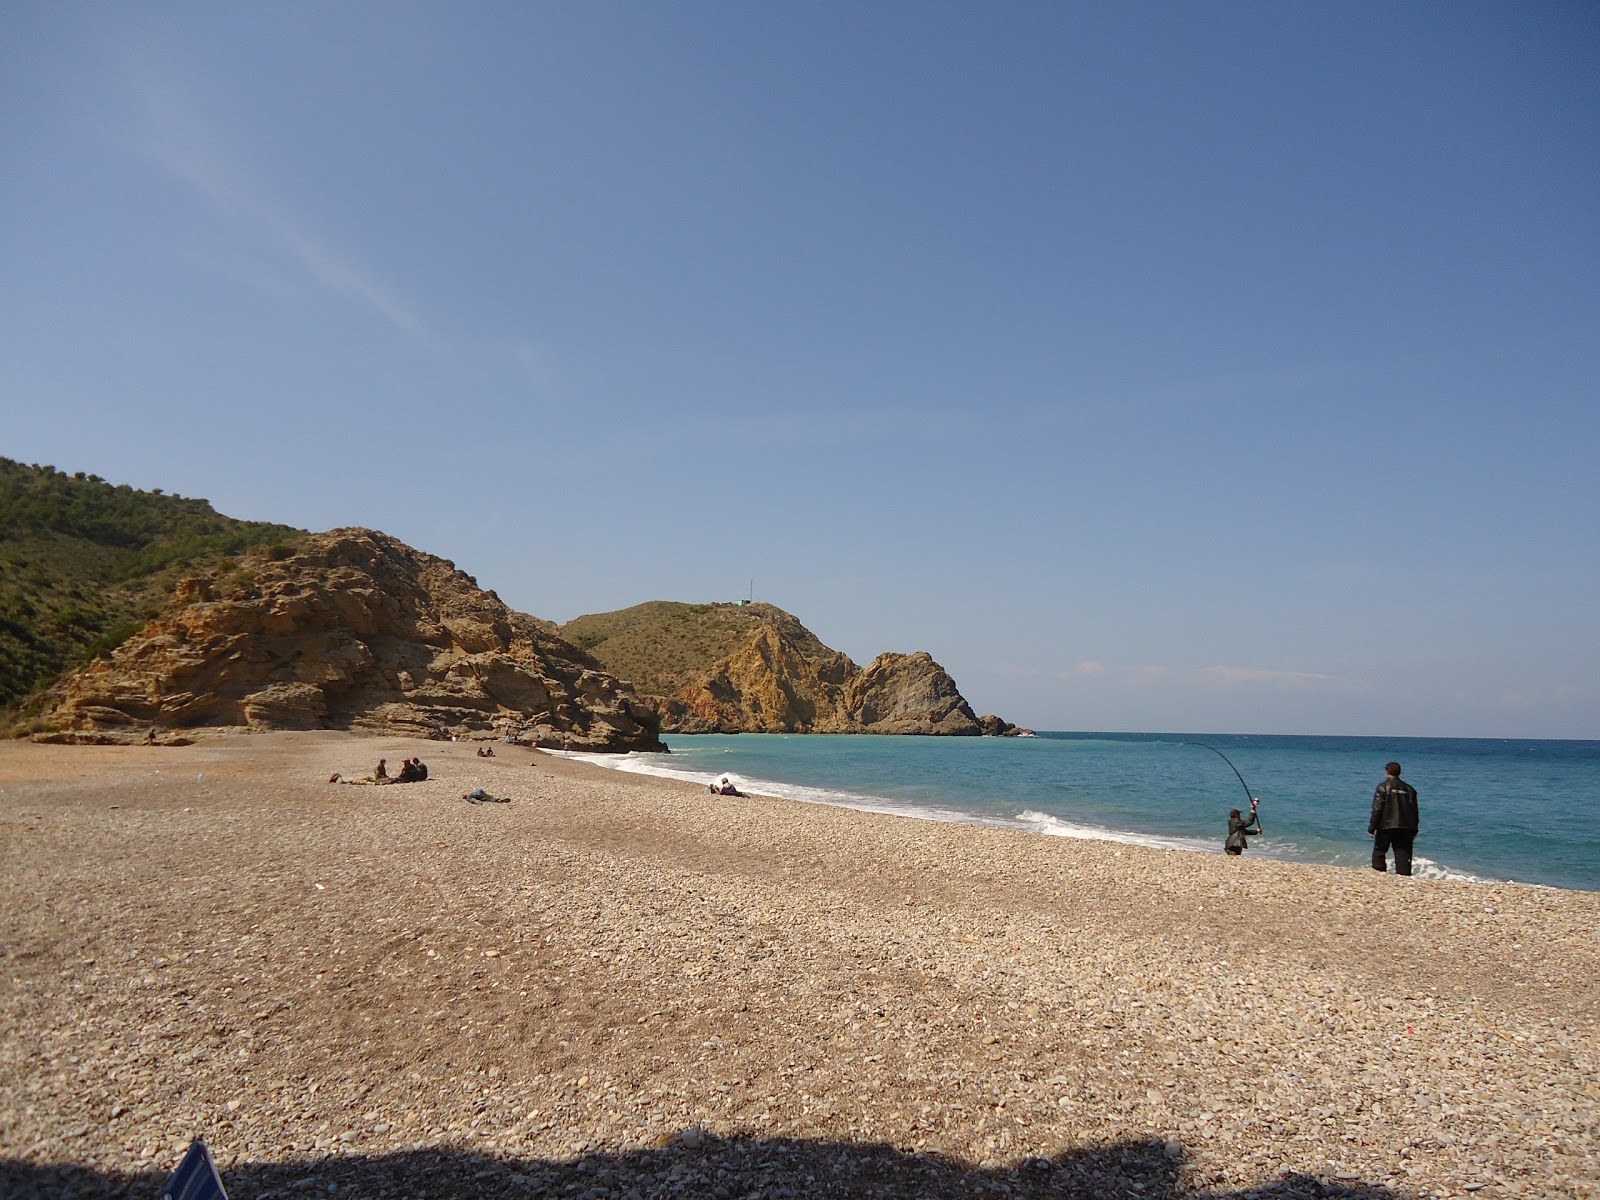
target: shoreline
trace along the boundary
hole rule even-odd
[[[0,1180],[19,1194],[70,1178],[147,1196],[194,1134],[207,1138],[228,1185],[316,1179],[387,1195],[390,1166],[439,1182],[411,1194],[534,1195],[575,1185],[604,1194],[861,1195],[870,1179],[887,1195],[1096,1194],[1422,1196],[1595,1195],[1600,1064],[1600,895],[1560,889],[1423,880],[1259,858],[1189,854],[894,817],[771,798],[716,798],[701,788],[496,744],[495,759],[475,759],[476,745],[319,733],[204,738],[185,748],[0,745],[0,979]],[[429,782],[375,789],[327,783],[415,753],[431,765]],[[472,786],[512,798],[507,806],[462,803]]]
[[[1222,855],[1222,838],[1206,839],[1180,834],[1159,834],[1083,824],[1026,808],[1016,817],[986,815],[957,807],[895,802],[889,798],[847,789],[788,783],[735,773],[737,782],[759,796],[894,817],[1014,831],[1047,838],[1061,838],[1205,855]],[[607,754],[590,752],[550,750],[546,753],[610,772],[703,785],[721,774],[658,765],[661,755],[646,753]],[[1598,889],[1487,877],[1416,854],[1416,878],[1453,881],[1491,887],[1506,886],[1542,887],[1560,891],[1594,892]],[[1278,852],[1252,844],[1249,857],[1292,864],[1367,871],[1366,864],[1330,861]],[[786,736],[841,736],[837,735],[781,735]]]

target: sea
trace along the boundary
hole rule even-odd
[[[1277,735],[1042,732],[1034,737],[932,737],[805,734],[667,735],[670,754],[568,755],[608,768],[708,783],[727,774],[741,791],[917,818],[1011,828],[1040,834],[1221,854],[1230,808],[1248,809],[1248,797],[1259,797],[1262,835],[1250,839],[1250,856],[1367,869],[1372,845],[1365,832],[1373,793],[1390,759],[1402,763],[1404,779],[1418,789],[1422,826],[1416,841],[1415,875],[1492,883],[1510,882],[1600,891],[1600,741],[1344,737]]]

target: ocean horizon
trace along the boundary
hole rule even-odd
[[[1229,810],[1259,797],[1262,834],[1250,840],[1249,855],[1283,860],[1369,869],[1371,840],[1365,833],[1373,792],[1391,758],[1402,763],[1405,779],[1419,790],[1421,817],[1414,869],[1416,876],[1600,891],[1600,741],[1570,740],[1039,731],[1036,737],[978,738],[809,734],[665,735],[671,754],[568,754],[607,768],[707,783],[728,774],[741,791],[917,818],[1019,829],[1041,834],[1221,854]]]

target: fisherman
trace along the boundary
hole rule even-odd
[[[1229,814],[1228,833],[1225,843],[1225,852],[1230,855],[1237,856],[1242,854],[1247,847],[1247,836],[1260,834],[1258,812],[1259,800],[1252,797],[1249,818],[1244,818],[1238,808],[1231,809]]]
[[[1374,840],[1371,863],[1374,870],[1387,874],[1387,853],[1393,847],[1396,874],[1406,876],[1412,875],[1413,842],[1419,828],[1418,795],[1416,789],[1401,779],[1401,764],[1392,761],[1386,764],[1386,777],[1377,787],[1374,794],[1368,832]]]

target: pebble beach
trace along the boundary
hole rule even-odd
[[[802,1197],[807,1196],[1600,1197],[1600,893],[1385,876],[1373,872],[1063,839],[754,797],[720,797],[676,781],[611,772],[511,745],[482,760],[471,745],[316,732],[206,737],[189,746],[94,747],[0,744],[0,1195],[153,1197],[194,1137],[207,1141],[232,1200],[314,1196]],[[329,783],[413,755],[430,764],[426,783],[373,787]],[[465,803],[474,787],[511,803]]]

